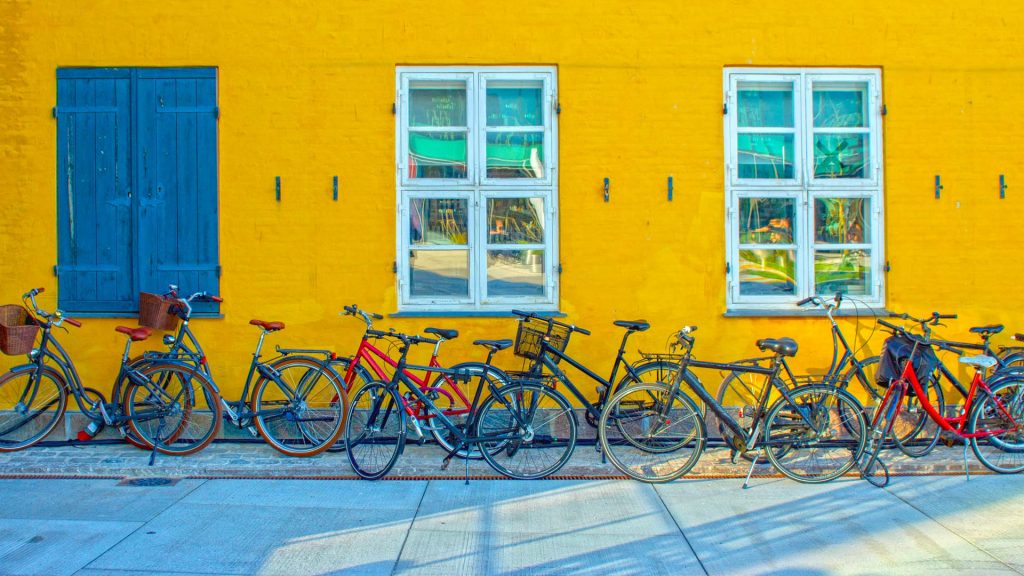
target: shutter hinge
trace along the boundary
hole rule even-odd
[[[885,263],[883,270],[887,273],[890,272],[890,262],[887,260]]]
[[[556,101],[555,104],[555,111],[556,115],[560,115],[561,112],[561,108],[560,101]]]
[[[557,268],[556,270],[558,274],[562,274],[563,270],[563,268],[562,263],[558,263]]]
[[[54,265],[53,268],[53,274],[56,278],[58,275],[58,265]]]
[[[728,102],[724,102],[723,105],[723,115],[727,115],[728,113]]]
[[[221,265],[217,265],[215,269],[215,273],[218,278],[220,278],[222,274],[222,269]]]
[[[725,269],[726,269],[726,273],[729,274],[731,273],[731,266],[729,262],[726,262]]]
[[[396,115],[397,113],[397,104],[394,102],[393,101],[391,111],[393,115]]]
[[[881,114],[882,116],[886,116],[887,114],[887,106],[884,104],[882,104],[881,109]]]
[[[54,119],[58,118],[58,107],[56,106],[55,105],[52,109],[52,115]]]
[[[214,106],[213,110],[215,119],[219,120],[220,114],[220,110],[219,106]]]
[[[398,273],[398,269],[397,262],[395,259],[392,264],[392,271],[395,275],[396,274]]]

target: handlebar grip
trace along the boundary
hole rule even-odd
[[[370,314],[373,319],[382,320],[384,319],[384,316],[380,314],[374,313],[372,313]]]
[[[412,342],[417,343],[438,344],[439,340],[435,339],[418,336],[414,336],[411,339]]]
[[[888,317],[893,318],[901,318],[906,319],[906,314],[904,313],[900,314],[902,313],[889,312]]]
[[[26,293],[22,297],[23,299],[33,297],[45,291],[44,286],[39,288],[35,288]]]
[[[1024,333],[1015,333],[1011,338],[1012,340],[1019,341],[1024,341]]]
[[[80,321],[70,318],[64,317],[64,322],[76,327],[79,328],[83,325]]]
[[[209,295],[207,298],[211,301],[219,303],[221,303],[225,300],[223,298],[219,296]]]
[[[805,305],[814,301],[814,297],[808,297],[799,301],[796,305],[799,307],[801,307]]]
[[[343,309],[347,314],[354,315],[357,313],[357,306],[353,304],[354,305],[348,305],[343,307]]]
[[[571,326],[572,330],[580,333],[584,335],[591,335],[591,332],[588,330],[574,326]]]
[[[957,319],[959,315],[955,314],[940,314],[936,313],[935,312],[934,317],[938,319]]]
[[[372,336],[380,337],[387,336],[394,336],[394,334],[387,332],[377,330],[369,329],[365,331],[367,335]]]
[[[843,297],[842,292],[838,291],[835,293],[834,300],[838,306],[842,301]]]
[[[885,327],[895,331],[902,332],[903,330],[899,327],[886,321],[881,319],[877,319],[876,322],[881,325]]]
[[[511,313],[518,316],[526,318],[532,318],[537,317],[535,313],[518,310],[511,310]]]

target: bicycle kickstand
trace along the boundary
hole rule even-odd
[[[968,463],[968,439],[964,437],[964,444],[963,455],[965,474],[966,481],[970,480],[969,468]]]
[[[753,472],[758,462],[759,454],[754,456],[749,470],[742,487],[744,490],[749,488],[749,482]]]
[[[161,419],[159,424],[155,435],[153,449],[150,456],[148,466],[154,466],[158,446],[159,446],[162,429],[164,425],[163,419]]]

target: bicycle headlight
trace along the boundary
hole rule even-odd
[[[38,348],[34,348],[29,352],[28,356],[31,361],[34,361],[38,359],[40,352]]]
[[[175,344],[176,340],[175,341],[175,336],[173,335],[168,334],[163,336],[163,342],[165,346],[171,347]]]

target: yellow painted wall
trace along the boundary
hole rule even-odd
[[[64,66],[215,66],[219,68],[220,240],[225,319],[195,321],[222,389],[230,396],[238,391],[258,331],[246,323],[253,317],[286,321],[289,328],[269,342],[355,350],[361,323],[335,315],[347,303],[386,313],[396,311],[394,122],[395,66],[407,64],[541,64],[558,66],[560,179],[561,311],[595,334],[575,339],[569,351],[605,372],[621,333],[610,321],[646,317],[654,328],[634,340],[642,349],[661,350],[668,334],[684,323],[699,324],[697,352],[704,359],[751,357],[756,337],[790,335],[802,344],[795,366],[820,370],[830,358],[827,324],[819,318],[725,318],[722,77],[724,66],[871,66],[883,69],[886,235],[888,307],[922,314],[936,310],[962,315],[947,334],[961,337],[973,323],[1000,322],[1024,331],[1017,294],[1024,274],[1019,258],[1024,182],[1022,139],[1024,4],[1017,2],[901,2],[869,0],[848,4],[801,0],[746,2],[563,0],[502,2],[395,0],[273,3],[230,1],[149,2],[47,0],[0,2],[0,300],[13,301],[31,286],[46,286],[45,306],[55,305],[56,187],[55,70]],[[88,319],[83,329],[61,335],[89,385],[104,388],[114,375],[123,338],[112,331],[119,319]],[[429,325],[459,328],[464,337],[446,346],[443,356],[451,362],[482,357],[469,340],[514,336],[512,319],[390,319],[383,324],[412,332]],[[330,201],[332,175],[341,177],[341,201]],[[933,200],[933,175],[943,175],[943,199]],[[612,178],[612,201],[602,202],[602,178]],[[998,200],[998,174],[1009,182],[1008,199]],[[675,202],[665,201],[668,175],[675,176]],[[283,201],[274,201],[274,176],[282,176]]]

